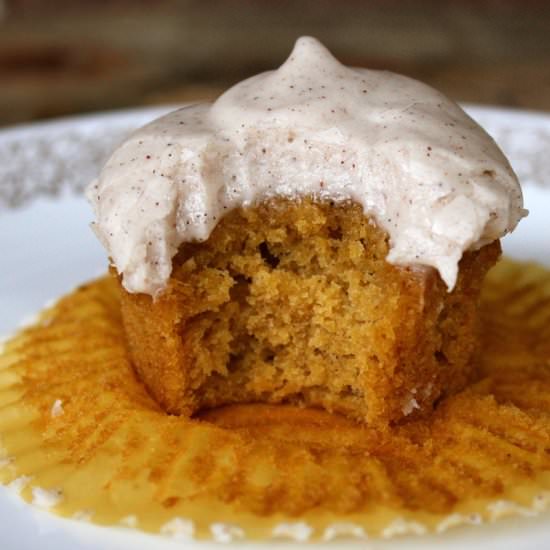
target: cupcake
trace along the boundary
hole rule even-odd
[[[300,38],[287,61],[278,70],[257,75],[234,86],[213,103],[189,106],[162,117],[135,133],[117,149],[87,193],[96,213],[95,231],[107,249],[120,290],[122,315],[130,354],[138,376],[166,412],[189,416],[203,409],[238,403],[289,403],[326,409],[379,427],[430,412],[438,399],[462,389],[474,375],[478,327],[477,303],[482,281],[500,254],[499,238],[513,229],[524,214],[520,186],[510,166],[492,139],[454,103],[423,83],[391,73],[344,67],[314,38]]]

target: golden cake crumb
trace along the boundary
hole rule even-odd
[[[122,314],[133,360],[139,374],[155,398],[168,412],[190,416],[198,411],[232,403],[288,403],[320,407],[359,420],[382,424],[431,412],[434,401],[463,388],[472,375],[477,337],[477,309],[479,292],[486,272],[495,262],[500,251],[498,242],[464,255],[456,288],[450,293],[434,268],[393,266],[386,261],[389,248],[388,236],[353,203],[319,202],[278,198],[252,207],[234,210],[223,218],[205,243],[183,244],[173,262],[173,272],[165,292],[154,301],[149,295],[128,293],[121,287]]]

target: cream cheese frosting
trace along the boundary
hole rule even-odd
[[[495,142],[458,105],[427,85],[394,73],[347,67],[338,62],[324,46],[312,37],[299,38],[289,58],[278,70],[262,73],[235,85],[212,104],[198,104],[174,111],[137,131],[115,151],[87,192],[96,214],[94,228],[122,278],[127,291],[158,295],[165,287],[172,269],[172,259],[182,242],[206,240],[220,219],[230,210],[276,196],[292,197],[313,196],[321,200],[355,200],[390,236],[390,251],[386,260],[394,264],[434,266],[450,290],[454,287],[463,251],[480,247],[512,231],[523,215],[521,187],[512,169]]]

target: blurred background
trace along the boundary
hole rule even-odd
[[[550,0],[131,0],[0,0],[0,126],[78,113],[148,105],[171,104],[215,98],[223,89],[247,76],[279,66],[291,50],[294,40],[303,33],[317,36],[346,64],[393,70],[424,80],[459,101],[550,111]]]

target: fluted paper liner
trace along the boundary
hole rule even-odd
[[[105,524],[120,524],[170,536],[204,538],[228,541],[242,538],[265,539],[286,537],[298,540],[330,539],[341,536],[392,536],[407,533],[423,534],[467,523],[480,523],[509,515],[532,515],[544,511],[550,498],[550,273],[542,268],[503,261],[490,273],[483,295],[482,308],[484,337],[480,380],[461,393],[440,403],[430,419],[410,422],[385,433],[324,412],[284,406],[245,405],[213,410],[191,420],[165,415],[136,379],[128,359],[114,285],[108,277],[81,287],[42,314],[38,322],[6,343],[0,361],[0,481],[20,491],[23,498],[58,514]]]

